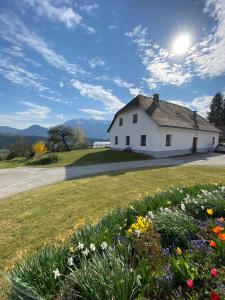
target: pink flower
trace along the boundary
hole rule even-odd
[[[211,271],[212,278],[213,277],[217,277],[218,276],[218,272],[216,268],[212,268]]]
[[[193,280],[192,279],[188,279],[186,282],[188,287],[192,289],[193,287]]]

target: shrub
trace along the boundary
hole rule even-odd
[[[189,217],[184,213],[180,211],[176,210],[177,211],[172,211],[168,209],[156,214],[154,220],[156,227],[157,231],[161,234],[161,241],[162,247],[173,247],[177,246],[182,247],[188,247],[188,242],[193,239],[197,232],[197,227],[195,224],[193,219]]]
[[[39,156],[40,155],[46,154],[48,151],[48,150],[44,142],[40,141],[36,142],[32,147],[32,151],[33,149],[34,154]]]
[[[138,275],[129,265],[125,258],[117,253],[116,253],[114,249],[109,249],[103,256],[96,254],[89,260],[83,260],[81,264],[80,268],[75,267],[71,274],[71,278],[76,284],[76,294],[82,299],[98,300],[101,299],[119,299],[121,300],[134,299],[138,292],[141,286],[139,277],[136,275]]]
[[[66,248],[62,247],[54,246],[46,246],[34,254],[25,261],[23,262],[19,262],[10,274],[10,278],[13,290],[12,291],[13,297],[16,299],[41,299],[42,296],[45,299],[51,299],[52,297],[59,288],[61,279],[59,277],[55,278],[53,271],[58,268],[61,274],[66,274],[67,270],[67,260],[68,256]]]
[[[42,165],[56,163],[58,161],[58,157],[57,155],[53,153],[48,153],[50,154],[46,154],[39,156],[35,156],[30,160],[29,164],[36,165]]]

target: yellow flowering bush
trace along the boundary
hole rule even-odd
[[[129,228],[127,232],[129,236],[133,236],[135,235],[139,236],[140,234],[145,232],[149,229],[150,225],[150,221],[146,218],[142,216],[138,216],[137,219],[136,223],[133,223],[130,228]]]
[[[32,148],[34,153],[36,154],[34,155],[40,155],[45,154],[49,151],[48,150],[44,142],[40,141],[39,141],[35,143]]]

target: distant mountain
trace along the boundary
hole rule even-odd
[[[10,134],[14,134],[12,135],[17,134],[21,131],[18,129],[6,126],[0,126],[0,134],[6,134],[4,133]]]
[[[28,136],[32,136],[47,137],[48,130],[49,129],[38,125],[33,125],[27,128],[22,130],[6,126],[0,126],[0,134],[9,135],[13,135]]]
[[[67,121],[61,125],[69,126],[73,128],[77,127],[81,127],[84,131],[87,138],[92,139],[108,139],[108,137],[107,130],[110,124],[110,121],[105,120],[85,119],[80,118],[78,119],[74,119]],[[13,135],[28,136],[43,137],[47,137],[48,130],[49,129],[38,125],[33,125],[23,130],[22,130],[6,126],[0,126],[0,134],[5,135]]]
[[[38,125],[33,125],[29,127],[20,131],[19,134],[25,136],[32,136],[30,135],[34,136],[47,137],[48,132],[48,128],[43,127]]]
[[[110,124],[110,121],[106,120],[85,119],[80,118],[78,119],[73,119],[66,122],[63,125],[69,126],[74,128],[75,127],[80,127],[84,130],[86,137],[94,139],[106,139],[110,138],[108,136],[107,130]]]

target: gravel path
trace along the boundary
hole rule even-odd
[[[168,166],[177,165],[196,165],[217,166],[221,166],[225,167],[225,154],[217,154],[211,153],[209,154],[198,154],[180,157],[167,158],[137,161],[133,161],[116,163],[110,163],[82,166],[69,167],[49,168],[43,168],[21,167],[9,169],[0,169],[0,199],[25,191],[58,182],[88,176],[110,172],[134,169]]]

